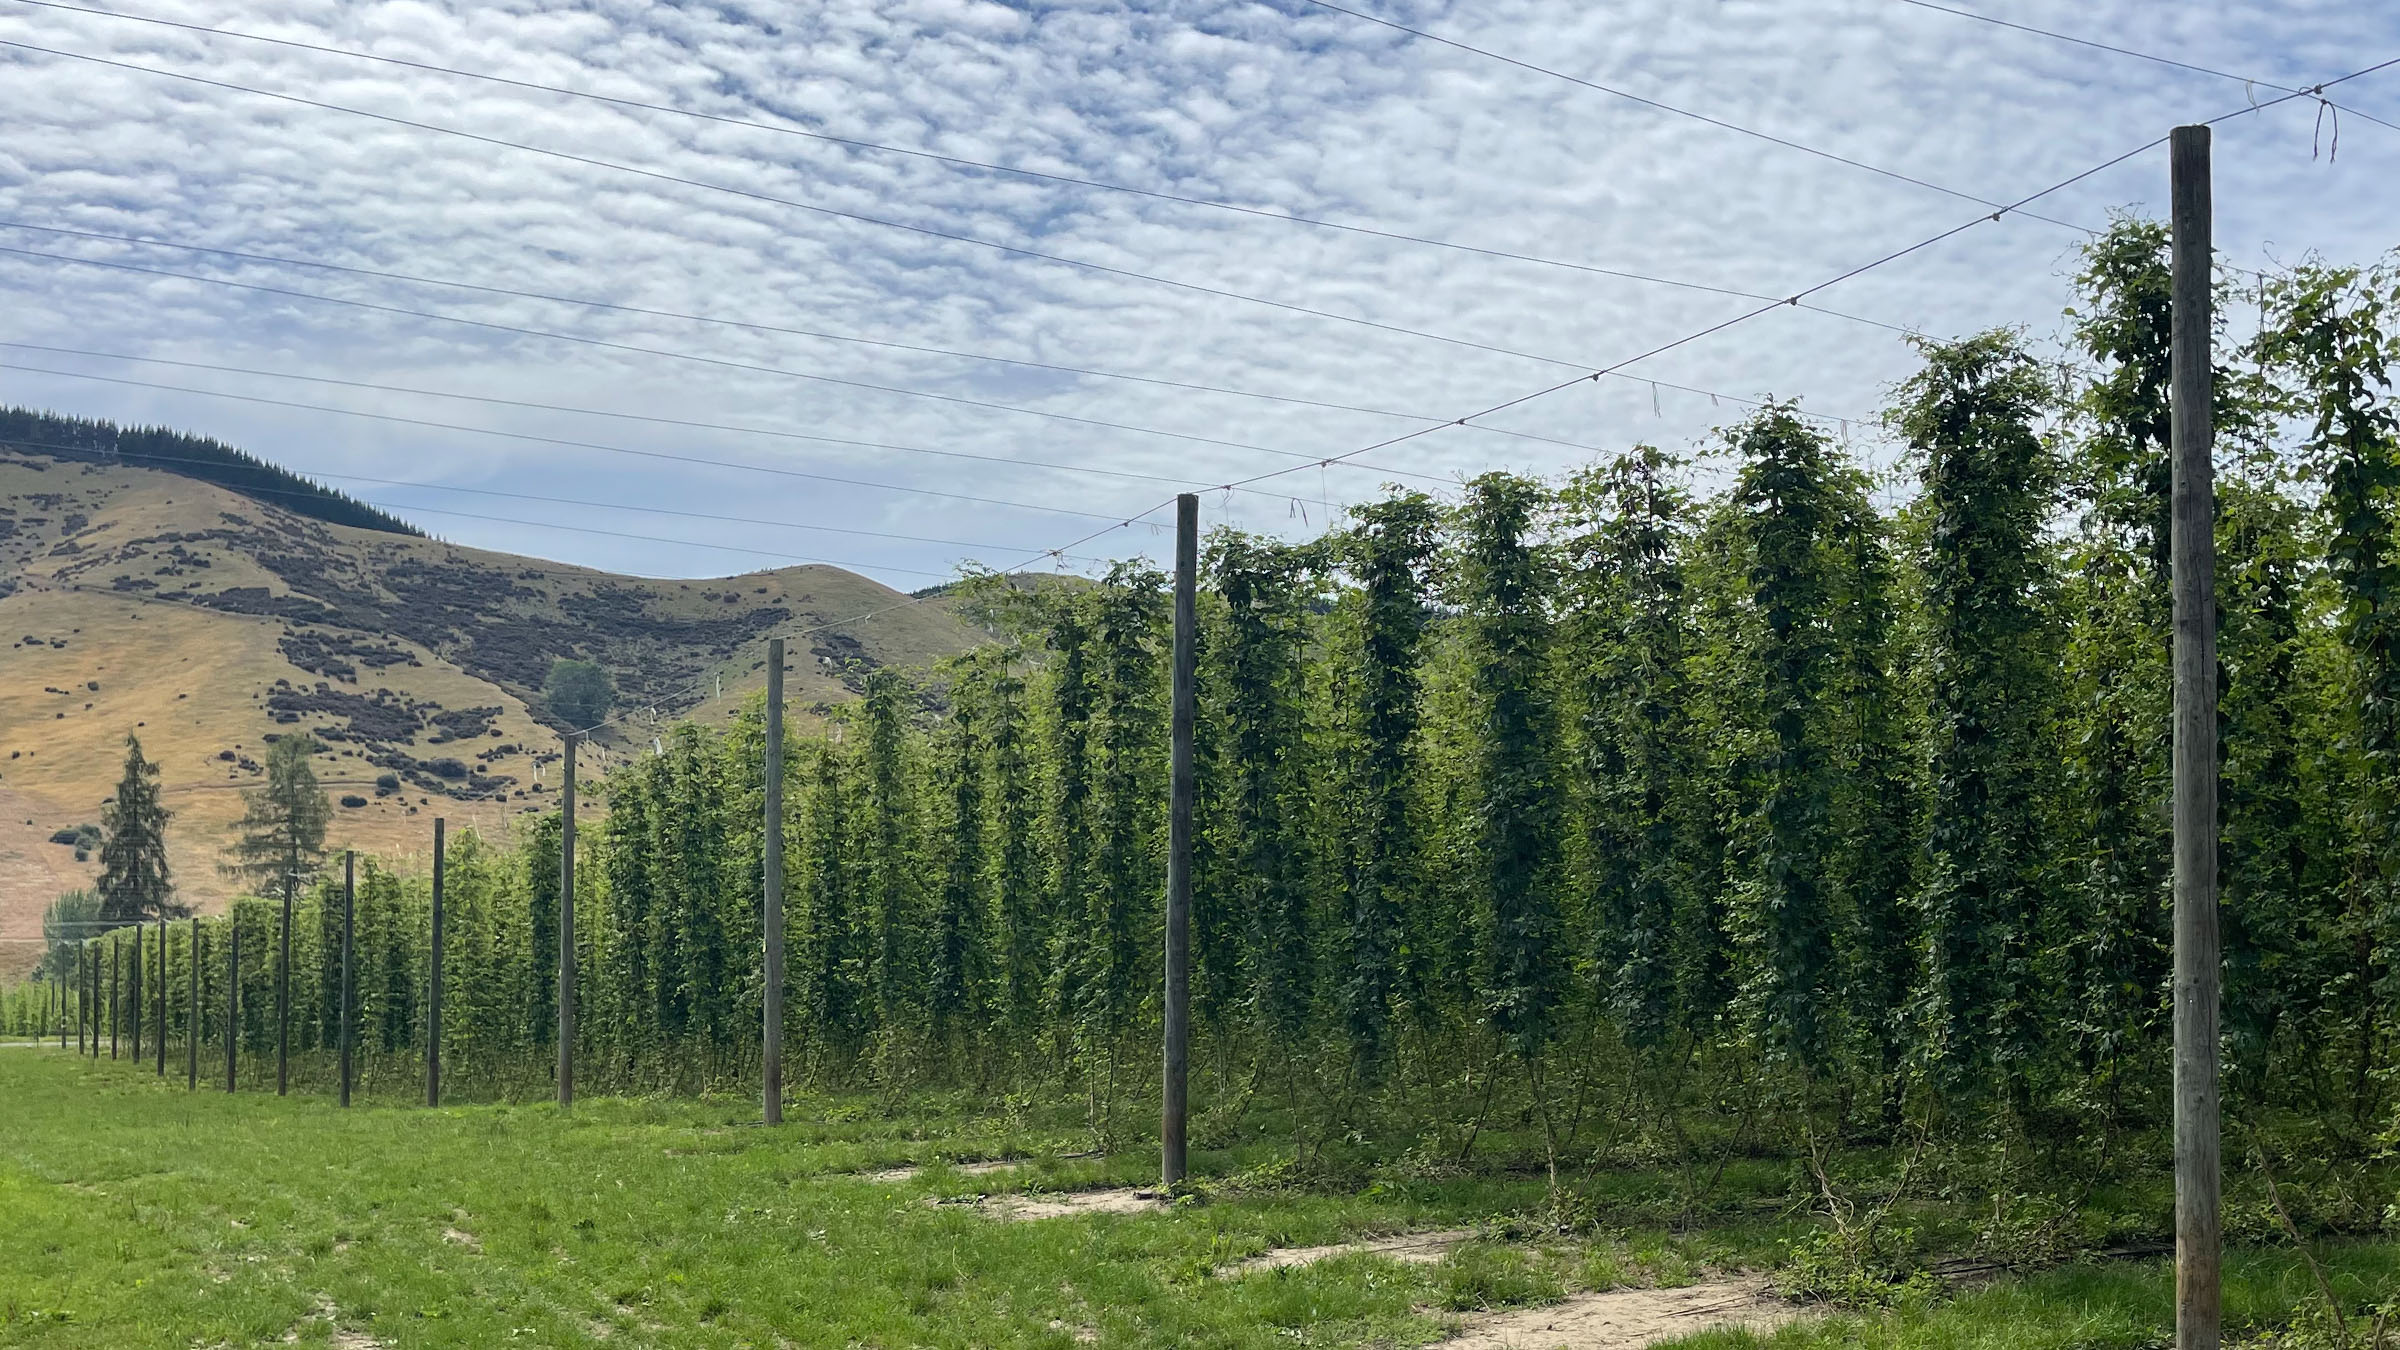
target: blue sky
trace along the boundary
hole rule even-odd
[[[1949,335],[2005,324],[2056,334],[2078,230],[2012,214],[1821,294],[1827,313],[1786,309],[1492,418],[1496,431],[1448,428],[1325,470],[1313,463],[1606,366],[1754,307],[1738,297],[1031,179],[300,50],[0,0],[0,40],[236,83],[733,189],[716,191],[95,63],[0,46],[0,220],[267,254],[750,324],[745,328],[0,227],[0,245],[476,320],[484,327],[0,252],[0,340],[109,355],[0,349],[0,362],[442,423],[442,428],[2,368],[0,400],[207,432],[328,480],[461,542],[655,575],[710,575],[822,559],[913,589],[968,561],[1011,566],[1193,489],[1299,466],[1249,492],[1206,494],[1203,520],[1307,534],[1399,472],[1430,488],[1494,466],[1549,473],[1642,439],[1699,454],[1749,397],[1798,396],[1878,464],[1892,455],[1868,420],[1911,362],[1896,326]],[[1738,291],[1781,296],[1984,213],[1971,202],[1420,39],[1300,0],[1162,5],[907,3],[544,6],[306,0],[111,0],[120,12],[403,58],[884,144]],[[2274,90],[2060,43],[1891,0],[1788,0],[1784,3],[1345,0],[1353,8],[1968,194],[2007,201]],[[2364,262],[2400,243],[2400,131],[2327,112],[2305,99],[2222,124],[2216,138],[2219,248],[2239,267],[2305,255]],[[2381,4],[1959,3],[1965,7],[2293,87],[2400,56],[2400,11]],[[2038,210],[2075,226],[2164,205],[2163,147],[2043,200]],[[2332,91],[2357,111],[2400,122],[2400,66]],[[1150,526],[1101,534],[1073,551],[1085,561],[1163,548]],[[573,507],[442,488],[608,502]],[[398,385],[400,394],[280,376]]]

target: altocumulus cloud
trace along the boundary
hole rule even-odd
[[[5,228],[0,246],[153,269],[142,273],[0,252],[0,340],[661,418],[637,420],[4,348],[0,363],[180,386],[175,391],[0,369],[0,398],[217,434],[304,470],[791,521],[749,526],[387,486],[356,487],[452,539],[627,570],[693,576],[821,557],[912,587],[966,559],[1006,565],[1194,488],[1304,464],[1253,493],[1210,494],[1207,519],[1299,533],[1402,472],[1441,482],[1492,467],[1549,471],[1639,439],[1695,449],[1741,409],[1727,397],[1796,396],[1829,418],[1867,419],[1911,360],[1895,326],[1948,335],[2003,324],[2054,331],[2077,232],[2012,215],[1824,293],[1825,312],[1787,309],[1493,419],[1500,431],[1449,428],[1326,470],[1318,460],[1481,407],[1622,359],[1754,307],[1738,297],[1165,201],[1192,197],[1756,294],[1784,295],[1979,214],[1973,203],[1421,39],[1304,1],[1009,5],[941,0],[590,6],[125,0],[126,13],[438,65],[1164,194],[1133,196],[160,25],[0,0],[0,39],[122,64],[0,48],[0,219],[608,302],[610,310]],[[1986,199],[2009,200],[2265,91],[1881,0],[1760,3],[1344,0],[1381,17]],[[2219,240],[2240,266],[2313,251],[2355,260],[2387,249],[2400,192],[2400,132],[2349,119],[2335,160],[2313,104],[2294,102],[2219,130]],[[2296,86],[2400,54],[2400,13],[2374,3],[2179,7],[2060,1],[2008,7],[2008,17]],[[2164,201],[2164,155],[2152,152],[2042,201],[2041,213],[2084,225]],[[202,390],[822,475],[806,480],[217,397]],[[472,133],[482,142],[127,68],[180,73]],[[446,509],[748,548],[760,556],[435,514]],[[2344,86],[2343,102],[2400,120],[2399,70]],[[1148,527],[1092,539],[1083,557],[1159,550]],[[810,523],[978,542],[972,549],[809,531]]]

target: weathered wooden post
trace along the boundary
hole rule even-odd
[[[781,1124],[783,1117],[783,1087],[782,1076],[785,957],[782,810],[783,782],[783,715],[785,642],[779,636],[768,641],[765,723],[763,888],[764,998],[762,1064],[763,1120],[769,1126]]]
[[[344,875],[339,1012],[341,1023],[339,1038],[339,1104],[345,1108],[351,1105],[356,1014],[356,994],[354,965],[355,853],[347,850],[344,856]]]
[[[1196,620],[1197,494],[1178,495],[1174,604],[1168,881],[1165,908],[1164,1028],[1164,1078],[1162,1100],[1162,1185],[1172,1188],[1186,1178],[1187,1168],[1190,908],[1194,785],[1193,745],[1196,692]]]
[[[291,946],[294,917],[294,895],[297,874],[287,869],[284,879],[279,932],[279,950],[276,980],[277,1056],[277,1092],[280,1097],[288,1093],[289,1071]]]
[[[426,1069],[426,1105],[437,1108],[440,1103],[444,938],[445,919],[444,902],[445,819],[437,817],[434,822],[428,985]]]
[[[237,1051],[237,1032],[240,996],[240,934],[237,911],[229,908],[227,916],[228,943],[227,970],[226,1019],[224,1038],[225,1091],[232,1094],[236,1089]]]
[[[2173,593],[2173,1081],[2177,1235],[2177,1350],[2218,1350],[2221,1337],[2221,1136],[2219,1090],[2218,779],[2212,385],[2213,215],[2209,127],[2178,126],[2171,135],[2172,579]]]
[[[561,848],[561,884],[557,963],[557,1103],[562,1108],[572,1106],[574,1092],[573,1075],[575,1023],[575,988],[576,978],[574,869],[576,768],[580,733],[568,732],[564,738],[564,755]]]
[[[168,960],[167,956],[168,922],[163,916],[157,927],[154,1030],[155,1054],[155,1076],[163,1078],[166,1058],[168,986]]]
[[[129,1026],[131,1058],[137,1068],[143,1057],[143,1011],[142,1003],[143,981],[142,971],[143,927],[137,921],[133,926],[132,950],[127,965],[127,977],[125,994],[127,1019]]]
[[[123,958],[121,936],[112,932],[110,936],[110,961],[108,1005],[110,1036],[110,1057],[112,1061],[119,1059],[120,1031],[120,1015],[123,998],[122,979]]]
[[[203,951],[199,916],[195,914],[190,918],[189,941],[187,1056],[187,1091],[196,1090],[198,1050],[203,1027],[200,976]]]

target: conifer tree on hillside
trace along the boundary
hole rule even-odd
[[[100,851],[102,871],[96,886],[100,899],[99,920],[119,924],[182,915],[189,908],[174,903],[164,835],[170,814],[161,803],[157,765],[145,759],[138,738],[128,734],[124,771],[114,797],[105,807],[102,821],[104,836]]]
[[[235,827],[240,832],[229,850],[232,859],[222,869],[229,875],[248,882],[257,890],[290,897],[322,861],[324,836],[332,814],[332,805],[313,772],[311,757],[321,747],[306,734],[281,736],[268,750],[265,785],[244,792],[245,814]]]

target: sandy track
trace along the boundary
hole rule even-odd
[[[1708,1329],[1736,1327],[1762,1332],[1811,1315],[1808,1309],[1772,1298],[1764,1279],[1749,1277],[1705,1282],[1675,1289],[1625,1289],[1579,1294],[1546,1306],[1473,1315],[1462,1320],[1459,1335],[1440,1344],[1447,1350],[1634,1350]]]

